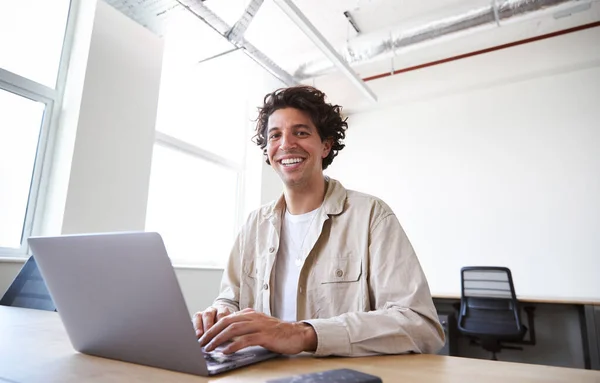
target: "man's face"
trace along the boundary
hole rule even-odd
[[[331,140],[321,141],[318,131],[307,114],[295,108],[284,108],[273,112],[268,119],[267,132],[267,155],[271,165],[287,187],[304,185],[323,176],[322,165],[322,159],[328,155],[331,149]]]

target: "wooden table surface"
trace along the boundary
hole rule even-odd
[[[560,298],[546,298],[523,296],[518,295],[517,300],[522,303],[531,303],[554,304],[579,305],[600,305],[600,298],[596,299],[586,298],[568,298],[564,297]],[[437,294],[432,296],[435,299],[461,300],[461,295],[451,295]]]
[[[58,315],[52,312],[0,306],[0,382],[197,382],[264,382],[269,379],[338,368],[349,368],[380,376],[384,382],[404,382],[408,383],[431,382],[447,383],[484,382],[488,383],[503,382],[557,382],[600,383],[600,372],[584,370],[433,355],[413,355],[381,356],[361,358],[315,358],[309,355],[302,355],[294,357],[283,357],[246,367],[214,377],[206,378],[81,354],[73,350]]]

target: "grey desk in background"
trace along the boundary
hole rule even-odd
[[[589,357],[589,362],[585,361],[587,366],[588,362],[592,370],[600,370],[600,305],[584,305],[584,317],[586,333],[587,343],[584,340],[584,347],[588,347],[587,354]]]
[[[586,369],[600,370],[600,302],[596,301],[564,300],[536,299],[518,296],[518,301],[525,304],[566,305],[570,305],[577,308],[579,315],[579,322],[581,331],[583,351],[584,365]],[[440,320],[447,317],[449,313],[456,312],[460,303],[460,297],[454,296],[434,296],[434,301]],[[439,353],[443,355],[448,355],[461,356],[456,347],[459,336],[456,330],[452,334],[452,326],[448,326],[448,329],[444,328],[448,339],[445,346]],[[456,328],[456,324],[451,324]]]
[[[458,356],[457,331],[456,317],[454,312],[450,311],[438,311],[438,317],[441,324],[443,328],[445,335],[445,342],[444,346],[438,353],[438,355],[454,356]]]

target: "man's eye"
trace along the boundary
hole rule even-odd
[[[296,133],[298,134],[296,135],[301,136],[307,136],[308,134],[308,132],[305,132],[301,131]]]
[[[275,138],[279,137],[279,134],[277,133],[273,134],[272,133],[269,137],[269,140],[275,139]]]

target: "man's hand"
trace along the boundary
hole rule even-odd
[[[251,309],[246,309],[223,318],[206,331],[199,341],[206,351],[211,351],[226,341],[233,341],[222,351],[227,355],[250,346],[261,346],[271,351],[283,354],[295,354],[305,351],[315,351],[317,346],[317,337],[313,328],[308,324],[300,322],[293,323],[285,322],[273,317],[255,311]]]
[[[193,322],[197,337],[199,338],[207,331],[218,321],[223,318],[234,313],[228,308],[223,306],[215,307],[210,306],[206,310],[199,312],[195,313],[193,317]]]

